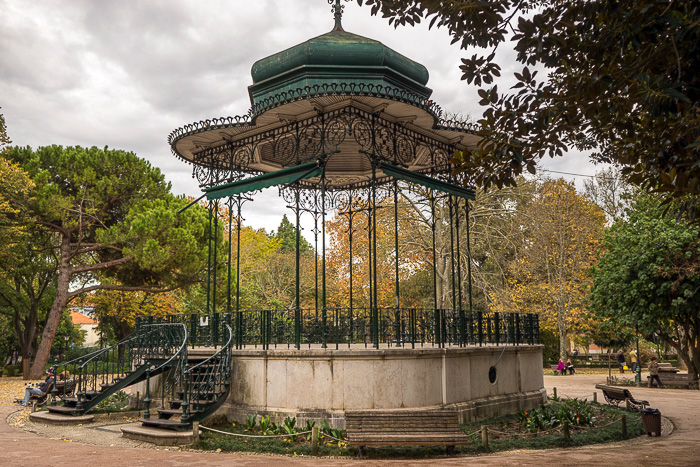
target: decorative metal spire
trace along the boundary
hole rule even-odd
[[[344,31],[341,23],[344,7],[341,3],[341,0],[327,0],[329,4],[333,5],[332,10],[334,13],[335,23],[334,30],[339,31]],[[346,0],[344,1],[350,1]]]

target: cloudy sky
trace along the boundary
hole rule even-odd
[[[172,156],[166,140],[171,130],[201,119],[246,114],[250,106],[247,88],[252,82],[249,71],[256,60],[332,30],[333,16],[326,0],[161,0],[108,2],[89,0],[0,0],[0,106],[7,122],[9,134],[15,145],[38,147],[51,144],[94,146],[132,151],[162,170],[176,194],[199,196],[200,190],[191,175],[191,167]],[[424,25],[395,29],[383,18],[371,16],[368,6],[360,8],[355,1],[346,4],[343,25],[347,31],[375,39],[429,68],[433,98],[445,111],[479,118],[481,113],[475,88],[460,81],[459,58],[473,53],[450,45],[450,38],[444,30],[428,30]],[[272,189],[245,207],[246,224],[275,229],[285,208]],[[578,155],[544,162],[552,170],[593,175],[595,169],[584,156]],[[504,78],[520,67],[507,47],[500,48]],[[510,84],[507,79],[498,85],[501,90]]]

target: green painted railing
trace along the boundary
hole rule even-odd
[[[357,345],[368,347],[391,346],[409,347],[430,346],[455,346],[492,344],[523,345],[539,344],[539,317],[535,314],[526,314],[487,312],[472,312],[448,309],[386,308],[330,308],[326,309],[301,309],[299,324],[295,325],[295,310],[271,309],[226,313],[175,315],[162,319],[163,322],[179,322],[188,325],[190,345],[218,347],[224,344],[226,338],[222,330],[222,322],[232,327],[234,348],[298,348],[316,345],[335,347]]]
[[[146,369],[161,373],[173,358],[181,353],[181,349],[187,345],[187,328],[181,324],[175,323],[142,323],[129,337],[114,345],[91,353],[76,359],[54,367],[54,381],[51,405],[57,405],[57,398],[74,405],[76,413],[84,413],[113,393],[129,384],[142,380]]]

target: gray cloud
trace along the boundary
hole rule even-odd
[[[0,103],[13,143],[35,147],[52,144],[110,147],[133,151],[161,169],[177,193],[199,196],[198,184],[191,178],[191,167],[173,158],[165,139],[172,130],[194,121],[214,117],[246,114],[250,105],[246,88],[251,84],[250,67],[257,60],[331,30],[334,20],[326,1],[294,0],[279,1],[209,0],[203,3],[192,0],[101,2],[82,0],[63,2],[56,0],[0,0]],[[426,25],[394,29],[387,21],[352,2],[346,4],[343,25],[348,31],[375,39],[428,67],[433,97],[445,111],[480,118],[476,88],[460,80],[459,59],[473,51],[465,52],[454,46],[445,30],[428,30]],[[275,229],[285,208],[276,191],[261,195],[246,216],[249,225]],[[576,171],[593,172],[584,154],[553,167],[574,167]],[[498,52],[502,63],[518,67],[513,52],[504,47]],[[512,82],[506,79],[498,87],[503,90]]]

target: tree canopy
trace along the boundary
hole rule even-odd
[[[29,148],[10,148],[5,157],[25,170],[34,184],[26,209],[31,218],[27,224],[33,232],[47,234],[52,241],[46,251],[55,256],[55,297],[48,314],[30,376],[39,378],[48,359],[50,349],[64,309],[71,300],[83,294],[98,290],[138,290],[152,293],[176,288],[195,281],[205,264],[208,221],[206,212],[198,207],[177,215],[177,209],[187,204],[186,200],[171,195],[160,171],[132,153],[116,150],[92,148],[50,146],[33,150]]]
[[[516,83],[509,91],[499,92],[496,85],[478,91],[484,111],[479,134],[484,137],[478,151],[457,154],[456,162],[469,179],[487,187],[513,185],[524,169],[535,174],[537,161],[546,155],[561,156],[573,147],[582,150],[592,150],[594,161],[618,164],[628,180],[647,189],[664,194],[666,200],[681,199],[674,205],[694,219],[700,191],[700,76],[700,10],[695,2],[674,2],[585,0],[485,0],[412,0],[357,0],[370,6],[372,14],[380,13],[396,26],[415,24],[429,18],[430,26],[445,27],[462,49],[479,48],[482,52],[463,59],[460,66],[464,79],[479,86],[490,85],[501,75],[502,65],[496,61],[496,49],[512,39],[517,61],[524,66],[513,73]]]
[[[594,280],[591,296],[591,307],[601,323],[607,320],[637,330],[644,336],[656,334],[675,349],[696,378],[700,370],[700,351],[698,344],[700,321],[700,231],[697,226],[665,214],[658,199],[648,196],[640,196],[629,211],[629,219],[617,221],[606,233],[603,240],[603,253],[592,272]]]

